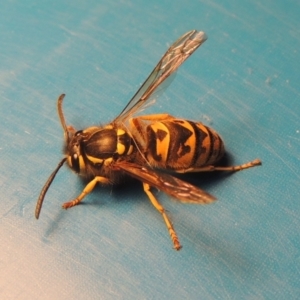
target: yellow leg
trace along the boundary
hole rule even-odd
[[[61,206],[65,209],[66,209],[70,208],[76,205],[81,201],[82,201],[84,197],[92,191],[95,187],[97,183],[109,184],[109,180],[108,179],[104,177],[97,176],[87,184],[80,195],[72,201],[66,202]]]
[[[258,166],[262,164],[260,160],[258,159],[253,160],[253,161],[236,166],[219,167],[211,165],[198,168],[181,169],[174,171],[178,173],[195,172],[201,172],[220,171],[229,171],[234,172],[246,169],[253,167]]]
[[[182,246],[181,245],[178,238],[176,233],[173,227],[171,222],[165,212],[165,210],[163,207],[157,200],[150,190],[150,188],[149,184],[145,183],[143,183],[143,187],[145,192],[149,198],[154,207],[160,212],[164,220],[170,235],[172,241],[176,250],[180,250]]]

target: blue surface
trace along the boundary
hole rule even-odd
[[[62,3],[54,0],[41,3],[37,1],[7,1],[1,4],[0,65],[1,132],[0,137],[1,194],[0,209],[0,299],[297,299],[300,293],[299,187],[300,171],[300,89],[299,85],[300,1],[175,1],[115,1],[75,1]],[[228,176],[214,175],[189,176],[192,182],[218,197],[219,201],[207,207],[180,204],[172,201],[163,193],[157,194],[171,216],[183,247],[180,252],[174,251],[161,217],[150,204],[140,186],[130,185],[117,188],[99,188],[86,198],[85,203],[67,211],[61,210],[61,203],[77,195],[84,186],[80,179],[66,168],[62,169],[48,192],[39,222],[33,217],[36,200],[42,186],[60,159],[63,137],[56,110],[56,99],[62,92],[66,93],[64,109],[68,123],[78,128],[110,121],[119,113],[158,61],[169,45],[185,32],[194,28],[207,32],[208,40],[182,67],[172,85],[149,112],[168,112],[174,115],[205,122],[222,135],[235,165],[259,157],[264,166]]]

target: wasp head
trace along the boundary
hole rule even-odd
[[[68,165],[77,173],[80,174],[84,172],[85,170],[85,163],[83,158],[83,154],[82,152],[84,140],[84,135],[82,130],[80,130],[70,136],[69,134],[69,140],[67,145],[66,146],[66,153]]]
[[[85,169],[85,163],[82,154],[82,146],[85,135],[82,130],[77,131],[71,126],[67,126],[65,120],[62,108],[62,104],[65,94],[62,94],[58,99],[57,105],[59,118],[64,131],[65,147],[66,159],[69,165],[76,173],[80,174],[84,173]]]

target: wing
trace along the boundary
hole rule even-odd
[[[160,172],[149,168],[132,163],[126,162],[118,162],[112,166],[116,170],[121,170],[127,174],[139,180],[148,184],[153,187],[155,187],[178,200],[182,202],[188,203],[201,204],[208,204],[212,202],[217,199],[215,197],[196,187],[169,174]]]
[[[167,51],[149,76],[126,106],[121,113],[115,120],[116,123],[125,121],[132,115],[142,108],[149,99],[153,99],[153,94],[158,91],[158,87],[164,82],[167,83],[166,86],[161,86],[159,90],[164,90],[164,89],[170,82],[170,81],[164,81],[173,74],[174,75],[179,66],[204,42],[207,38],[204,32],[200,31],[193,30],[186,33],[177,40]]]

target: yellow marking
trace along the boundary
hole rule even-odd
[[[118,142],[117,145],[117,153],[120,155],[124,154],[125,150],[125,145],[122,144]]]
[[[122,129],[117,129],[117,136],[120,136],[125,134],[125,131]]]
[[[177,159],[176,164],[183,166],[190,166],[191,163],[194,156],[194,152],[196,151],[195,147],[196,143],[196,139],[194,129],[190,123],[184,120],[180,120],[180,123],[177,123],[181,126],[184,127],[190,131],[191,132],[191,136],[186,140],[183,146],[189,146],[190,149],[191,150],[182,156]],[[180,154],[183,150],[183,148],[181,146],[178,150],[177,155],[180,156]]]
[[[67,209],[78,204],[79,202],[83,200],[84,197],[92,191],[95,187],[97,183],[109,184],[110,183],[108,179],[104,177],[98,176],[97,175],[94,179],[89,182],[78,197],[71,201],[65,203],[61,206],[65,209]]]
[[[104,165],[107,166],[108,166],[112,163],[113,159],[112,157],[104,160]]]
[[[160,122],[157,122],[153,124],[152,123],[151,127],[156,134],[157,136],[158,131],[161,130],[165,132],[166,134],[166,136],[161,140],[158,138],[156,138],[156,152],[157,156],[161,155],[163,163],[164,162],[166,162],[167,158],[170,141],[170,134],[168,129],[164,124]]]
[[[79,157],[79,167],[80,173],[85,170],[85,163],[83,158],[81,154]]]
[[[104,160],[105,159],[102,159],[95,157],[87,155],[86,155],[89,161],[90,161],[95,164],[98,164],[96,163],[101,164],[102,164]]]
[[[172,241],[176,250],[180,250],[182,246],[181,245],[178,238],[176,233],[172,225],[172,224],[167,215],[164,208],[158,201],[155,197],[150,190],[150,188],[149,184],[145,183],[143,183],[143,187],[145,192],[149,198],[154,207],[160,212],[164,220],[170,235]]]

